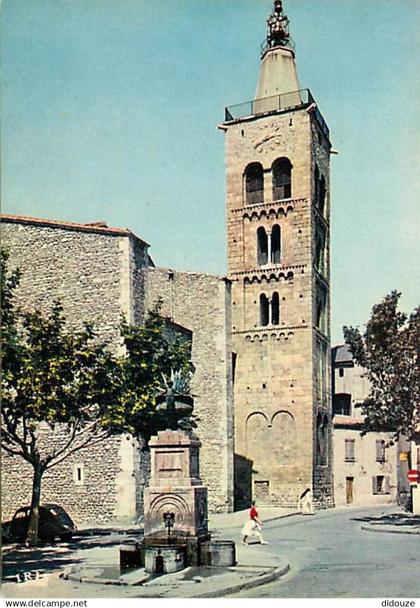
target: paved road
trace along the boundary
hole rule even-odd
[[[313,517],[296,516],[268,523],[264,527],[264,536],[270,543],[270,551],[287,556],[291,564],[291,570],[283,579],[267,585],[239,593],[230,597],[286,597],[290,598],[343,597],[415,598],[420,596],[420,536],[414,535],[369,532],[360,529],[361,522],[355,520],[366,515],[378,515],[386,509],[374,508],[352,509],[317,512]]]

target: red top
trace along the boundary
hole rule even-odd
[[[257,518],[258,518],[258,513],[255,507],[256,506],[252,506],[250,510],[250,518],[254,520]]]

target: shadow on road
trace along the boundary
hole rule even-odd
[[[354,518],[352,518],[353,521],[366,522],[372,525],[379,525],[384,526],[388,525],[393,526],[416,527],[420,527],[420,516],[417,516],[406,513],[392,513],[388,514],[385,514],[377,517],[369,516]]]
[[[55,544],[41,545],[32,548],[23,546],[19,546],[3,555],[3,582],[16,582],[26,573],[35,573],[44,574],[62,570],[68,566],[76,564],[84,560],[75,553],[88,549],[103,548],[115,546],[117,548],[119,544],[128,538],[141,538],[138,528],[124,531],[110,528],[108,529],[93,529],[76,532],[71,542],[59,542]]]
[[[69,565],[77,561],[72,555],[72,551],[68,548],[47,546],[49,547],[26,548],[22,547],[7,554],[3,559],[3,582],[20,582],[19,575],[23,576],[26,573],[34,573],[38,572],[40,575],[62,569]]]

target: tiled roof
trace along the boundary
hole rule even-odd
[[[85,232],[123,236],[133,236],[144,244],[149,245],[145,241],[138,237],[127,228],[122,228],[108,227],[106,222],[100,221],[88,223],[80,223],[58,220],[54,220],[35,217],[5,214],[1,214],[0,217],[1,221],[15,223],[40,226]]]
[[[346,363],[353,362],[353,356],[347,344],[336,346],[332,348],[332,364]]]
[[[352,427],[356,426],[358,427],[362,425],[364,420],[363,417],[357,417],[341,415],[335,415],[333,418],[333,425],[336,426],[341,426]]]

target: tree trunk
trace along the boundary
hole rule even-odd
[[[27,544],[33,546],[38,543],[39,519],[39,513],[41,490],[41,481],[44,470],[40,463],[34,463],[33,483],[30,516],[29,525],[27,535]]]

